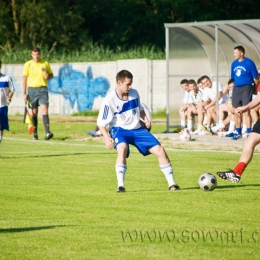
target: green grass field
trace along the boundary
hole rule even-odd
[[[4,139],[0,146],[1,165],[0,186],[0,259],[146,259],[259,259],[260,249],[260,210],[259,199],[260,187],[259,164],[260,154],[255,154],[240,183],[236,184],[219,180],[217,188],[211,192],[205,192],[199,189],[197,184],[198,178],[203,172],[212,172],[234,166],[239,157],[238,153],[206,151],[195,151],[183,149],[174,149],[174,145],[165,148],[174,166],[175,178],[182,189],[178,191],[168,191],[166,181],[158,166],[157,159],[153,156],[144,157],[132,146],[126,178],[126,193],[116,194],[117,183],[114,169],[116,154],[115,150],[106,150],[100,139],[88,138],[84,131],[94,128],[95,122],[60,120],[51,120],[51,129],[56,136],[50,141],[43,140],[43,131],[40,121],[39,140],[34,142],[26,130],[26,126],[19,117],[10,117],[10,132],[5,132]]]

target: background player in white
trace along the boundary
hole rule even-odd
[[[140,103],[140,98],[137,90],[133,89],[132,88],[133,75],[127,70],[123,70],[117,73],[116,78],[117,85],[116,89],[109,93],[105,98],[100,109],[97,124],[103,136],[104,136],[106,148],[111,149],[115,147],[117,151],[117,156],[115,168],[117,177],[118,185],[117,192],[125,192],[125,186],[124,179],[127,167],[126,162],[126,158],[128,158],[130,153],[129,144],[133,145],[145,156],[151,153],[155,155],[158,159],[161,170],[164,174],[168,183],[169,190],[179,190],[180,188],[175,182],[173,176],[173,170],[169,159],[164,149],[155,137],[140,125],[140,117],[145,121],[147,129],[150,127],[150,123]],[[107,131],[108,124],[110,135]]]
[[[15,90],[14,91],[14,86],[12,81],[10,77],[7,75],[1,73],[1,71],[2,63],[0,59],[0,143],[1,143],[4,129],[5,130],[9,130],[8,117],[8,104],[10,103]]]

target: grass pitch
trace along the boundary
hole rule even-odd
[[[0,259],[151,259],[259,259],[260,249],[260,208],[259,204],[260,180],[258,163],[260,155],[256,154],[239,183],[235,184],[218,179],[218,187],[212,192],[205,192],[199,189],[197,184],[198,178],[203,172],[210,172],[214,174],[219,170],[235,166],[240,154],[235,153],[194,151],[181,149],[175,150],[174,146],[166,148],[174,169],[175,179],[182,189],[178,191],[168,191],[166,181],[158,166],[157,159],[152,155],[144,157],[132,146],[126,177],[126,193],[116,194],[117,182],[114,168],[116,155],[115,150],[108,150],[95,138],[84,139],[86,129],[94,129],[95,123],[52,120],[51,127],[56,137],[49,141],[42,140],[35,141],[25,132],[26,126],[20,121],[10,120],[11,132],[5,132],[4,140],[0,145],[1,166],[0,185]]]

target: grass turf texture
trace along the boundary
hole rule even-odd
[[[255,154],[240,183],[234,184],[218,179],[218,187],[212,192],[205,192],[199,189],[197,184],[198,178],[203,172],[210,172],[214,174],[218,171],[234,165],[240,155],[236,153],[187,151],[182,149],[174,150],[174,146],[166,148],[173,165],[176,181],[183,188],[179,191],[168,191],[166,181],[158,166],[157,159],[153,156],[144,157],[132,146],[126,177],[126,193],[116,194],[116,176],[114,170],[116,151],[105,149],[103,144],[93,138],[81,141],[77,138],[86,137],[85,130],[94,128],[95,122],[74,122],[63,120],[51,120],[51,128],[56,136],[51,141],[35,141],[25,132],[26,126],[11,116],[10,126],[11,132],[5,132],[4,139],[0,146],[1,166],[0,185],[0,243],[1,259],[122,259],[215,259],[259,259],[260,247],[260,232],[259,219],[260,215],[259,196],[260,177],[257,173],[258,169],[259,154]],[[39,132],[44,132],[40,127]]]

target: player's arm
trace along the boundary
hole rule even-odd
[[[114,147],[114,142],[112,138],[110,136],[107,131],[107,128],[104,126],[98,126],[105,140],[105,144],[106,148],[111,149]]]
[[[140,111],[140,116],[143,121],[148,129],[150,129],[151,125],[151,122],[147,116],[144,110]]]
[[[24,75],[23,78],[23,85],[24,99],[25,103],[26,103],[28,99],[27,94],[27,78],[29,77]]]
[[[235,109],[235,113],[240,114],[252,109],[253,108],[260,104],[260,95],[257,95],[250,103],[245,106],[239,107]]]
[[[259,84],[259,78],[257,76],[255,79],[254,77],[254,82],[256,86]]]
[[[48,62],[45,62],[46,66],[46,72],[44,74],[44,78],[47,80],[51,80],[49,79],[53,78],[53,73]]]

